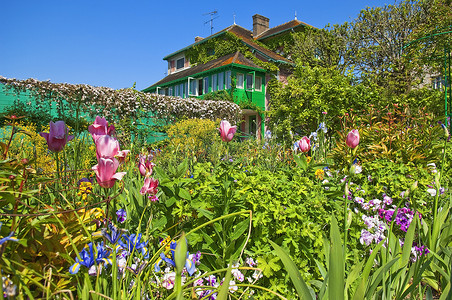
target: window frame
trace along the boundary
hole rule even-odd
[[[183,57],[176,60],[176,70],[180,70],[184,68],[185,66],[185,57]],[[183,66],[179,67],[179,62],[182,61],[182,65]]]
[[[257,91],[262,91],[262,83],[263,81],[261,76],[255,76],[254,81],[254,90]],[[259,80],[260,82],[260,84],[257,84],[256,81]]]
[[[240,89],[244,89],[244,74],[242,73],[237,73],[236,76],[236,88]]]

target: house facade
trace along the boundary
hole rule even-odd
[[[195,98],[208,100],[221,98],[233,101],[241,106],[243,111],[243,120],[240,126],[241,135],[261,137],[265,131],[265,113],[269,106],[269,96],[267,90],[268,81],[274,78],[285,83],[295,63],[282,56],[283,49],[277,49],[271,50],[265,43],[275,38],[280,38],[295,31],[302,30],[308,25],[297,20],[293,20],[284,24],[271,28],[269,26],[269,19],[257,14],[253,16],[253,30],[248,30],[238,25],[234,24],[206,38],[196,37],[194,43],[162,58],[168,62],[168,69],[167,76],[142,91],[184,98]]]

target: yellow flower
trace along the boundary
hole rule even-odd
[[[86,200],[87,196],[91,193],[92,193],[92,183],[88,181],[81,181],[79,185],[79,191],[77,194],[77,195],[82,197],[82,200]]]
[[[324,175],[324,171],[321,169],[317,169],[315,172],[316,179],[317,178],[321,180],[323,180]]]
[[[311,163],[310,162],[312,158],[311,156],[307,156],[307,163]]]

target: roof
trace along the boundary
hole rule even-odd
[[[163,58],[165,60],[197,45],[201,44],[206,41],[221,35],[225,33],[225,32],[229,32],[235,35],[243,41],[247,46],[251,48],[252,52],[258,52],[269,60],[282,63],[291,64],[293,63],[291,61],[276,53],[256,43],[253,38],[252,32],[238,25],[234,24],[218,32],[190,45],[168,55]]]
[[[243,54],[238,51],[237,52],[230,54],[214,60],[208,62],[204,64],[197,65],[189,68],[169,75],[164,78],[156,83],[147,88],[143,90],[145,92],[154,87],[158,86],[187,77],[211,70],[229,65],[240,65],[245,67],[250,68],[261,70],[265,73],[265,70],[259,66],[253,63],[250,59],[246,58]]]
[[[258,40],[262,40],[269,37],[280,34],[287,31],[292,30],[294,30],[298,28],[307,27],[305,26],[315,28],[313,26],[295,19],[295,20],[290,21],[280,25],[268,29],[260,34],[254,39]]]

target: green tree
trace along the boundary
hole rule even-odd
[[[402,55],[402,47],[412,39],[412,35],[415,30],[426,23],[428,12],[426,6],[419,2],[415,1],[404,1],[399,4],[391,5],[387,5],[383,7],[367,8],[361,11],[358,17],[351,25],[350,40],[349,51],[352,53],[351,58],[353,67],[362,77],[368,77],[379,85],[385,88],[389,92],[395,94],[400,94],[409,91],[419,78],[421,78],[421,74],[425,69],[423,65]]]
[[[350,74],[343,75],[337,68],[330,68],[303,66],[299,66],[294,70],[294,74],[288,78],[288,83],[285,85],[275,80],[269,84],[269,92],[271,96],[271,102],[269,114],[271,121],[272,131],[279,137],[291,143],[290,131],[302,135],[308,135],[311,131],[316,130],[321,119],[323,111],[327,112],[328,126],[338,128],[339,121],[338,117],[342,116],[351,109],[360,109],[365,105],[372,102],[381,105],[385,104],[378,87],[356,82],[355,78]]]

